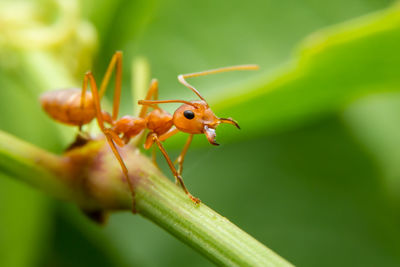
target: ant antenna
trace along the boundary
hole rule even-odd
[[[145,105],[152,106],[157,104],[166,103],[183,103],[194,107],[196,106],[192,103],[188,101],[182,100],[139,100],[138,103],[140,105]]]
[[[224,72],[239,70],[258,70],[260,66],[256,65],[238,65],[236,66],[232,66],[219,68],[205,71],[179,75],[178,78],[179,82],[185,86],[193,91],[199,98],[207,103],[207,102],[200,94],[197,89],[196,89],[185,80],[187,78],[202,76]]]
[[[178,78],[179,82],[183,84],[185,86],[190,89],[202,100],[208,105],[206,100],[201,96],[197,89],[196,89],[185,80],[187,78],[202,76],[219,73],[238,70],[258,70],[260,66],[256,65],[235,65],[237,66],[232,66],[219,68],[205,71],[179,75]],[[180,100],[140,100],[139,99],[138,104],[151,106],[164,103],[182,103],[193,106],[193,107],[197,108],[194,104],[188,101]]]

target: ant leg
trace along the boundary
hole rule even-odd
[[[95,80],[91,72],[87,72],[85,76],[84,81],[84,86],[86,87],[89,81],[93,97],[97,122],[101,130],[104,134],[116,158],[120,164],[122,170],[127,180],[130,190],[132,194],[133,203],[132,210],[135,214],[134,192],[134,188],[128,174],[128,170],[121,156],[116,147],[115,143],[122,147],[124,144],[123,140],[111,129],[109,129],[104,126],[104,122],[100,106],[100,101]]]
[[[206,102],[206,101],[194,87],[188,83],[185,79],[188,78],[202,76],[224,72],[240,70],[255,70],[259,69],[259,65],[239,65],[235,66],[232,66],[208,70],[194,73],[184,74],[179,75],[178,78],[179,82],[185,86],[190,89],[201,99]]]
[[[146,96],[145,100],[156,99],[154,100],[158,99],[158,80],[153,78],[150,84],[148,92]],[[139,114],[140,119],[141,118],[144,118],[146,115],[148,107],[148,105],[143,105]]]
[[[105,135],[110,137],[113,140],[120,146],[123,146],[124,144],[123,140],[111,129],[107,128],[104,126],[104,122],[110,120],[106,115],[106,114],[102,112],[100,105],[100,99],[98,94],[96,82],[91,72],[89,72],[85,74],[84,81],[84,87],[86,88],[89,81],[90,83],[91,90],[92,92],[95,109],[95,113],[98,125],[101,130]]]
[[[159,167],[156,160],[156,149],[154,146],[152,149],[152,160],[154,165],[159,169]]]
[[[123,160],[118,151],[114,142],[114,140],[112,136],[109,132],[106,132],[105,134],[107,141],[109,144],[113,152],[120,164],[123,172],[128,179],[128,171],[126,166],[123,161]],[[128,182],[131,188],[130,182]],[[131,190],[133,189],[132,187]]]
[[[157,138],[161,141],[163,141],[179,132],[179,130],[175,128],[172,128],[167,132]],[[151,134],[150,133],[147,137],[144,147],[146,148],[144,149],[149,149],[152,145],[154,142],[151,136]],[[153,147],[152,154],[152,159],[154,164],[158,169],[159,167],[156,161],[156,151],[155,147]]]
[[[177,159],[177,161],[179,165],[178,174],[181,175],[183,170],[183,166],[184,158],[192,141],[193,137],[193,134],[190,134],[181,153]]]
[[[81,96],[80,109],[83,111],[85,107],[86,94],[87,88],[87,83],[88,85],[87,81],[86,74],[85,76],[82,87]],[[79,125],[78,127],[79,133],[82,133],[82,125]]]
[[[160,141],[164,141],[170,137],[178,133],[179,132],[181,131],[174,127],[172,128],[167,132],[158,137],[158,138]],[[178,171],[179,175],[180,174],[182,173]],[[177,183],[177,180],[174,181]],[[156,167],[157,165],[155,161]]]
[[[99,99],[103,99],[102,98],[105,92],[110,79],[114,68],[116,69],[115,76],[115,86],[113,104],[112,120],[116,120],[118,116],[120,101],[121,90],[122,76],[122,52],[120,51],[116,51],[113,56],[108,66],[105,74],[101,83],[99,91]]]
[[[174,127],[172,128],[167,132],[158,137],[160,141],[164,141],[174,135],[178,133],[179,132],[181,131]]]
[[[152,138],[154,142],[156,142],[157,145],[164,156],[176,180],[191,200],[197,204],[200,203],[200,200],[192,195],[191,194],[187,189],[186,186],[185,186],[182,178],[177,171],[169,156],[163,146],[157,135],[155,133],[151,133],[149,137],[150,138]]]
[[[117,62],[116,81],[116,86],[114,99],[114,107],[119,105],[119,101],[121,88],[122,68],[122,52],[117,51],[113,56],[102,82],[99,97],[99,103],[104,93],[106,88],[111,74],[114,67]],[[83,83],[82,87],[81,98],[80,109],[85,109],[86,91],[87,93],[88,78],[86,73]],[[116,118],[111,118],[111,116],[106,112],[101,111],[103,120],[111,125]],[[82,125],[79,125],[79,132],[82,132]]]

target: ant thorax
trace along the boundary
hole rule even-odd
[[[138,134],[146,128],[146,120],[143,118],[138,118],[130,116],[123,116],[114,123],[113,130],[117,135],[123,134],[123,138],[126,144],[130,139]]]
[[[159,108],[154,109],[154,110],[147,114],[146,118],[146,127],[151,131],[157,134],[157,135],[161,135],[167,132],[173,125],[173,119],[172,115],[167,112],[166,111]]]

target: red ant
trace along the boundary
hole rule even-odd
[[[200,203],[199,199],[191,195],[184,184],[181,174],[183,169],[184,158],[191,143],[194,134],[205,134],[209,142],[213,145],[217,145],[215,129],[221,123],[231,124],[240,129],[239,125],[231,118],[218,118],[212,111],[206,101],[195,88],[186,82],[186,78],[196,77],[223,72],[238,70],[258,70],[258,65],[244,65],[227,67],[188,74],[179,75],[177,80],[192,91],[201,99],[196,101],[174,100],[158,100],[158,83],[157,79],[152,80],[145,100],[137,101],[142,107],[138,117],[125,116],[117,120],[119,110],[122,76],[122,52],[118,51],[113,55],[98,91],[95,79],[91,72],[85,73],[82,89],[68,89],[46,92],[40,97],[41,105],[50,117],[60,122],[71,125],[81,127],[90,122],[96,117],[98,125],[105,136],[126,177],[128,177],[128,171],[117,149],[115,144],[121,147],[128,143],[132,137],[136,136],[146,129],[150,130],[144,144],[144,148],[148,149],[155,143],[163,154],[175,178],[176,183],[180,185],[193,202]],[[177,160],[179,167],[177,171],[161,142],[162,142],[180,131],[190,134],[186,143]],[[101,110],[100,101],[104,94],[112,73],[116,69],[114,98],[112,116],[108,113]],[[184,103],[171,115],[157,105],[164,103]],[[152,111],[147,113],[148,107],[153,107]],[[91,92],[87,91],[88,84],[90,84]],[[103,123],[107,123],[112,127],[108,128]],[[127,178],[132,191],[132,186]]]

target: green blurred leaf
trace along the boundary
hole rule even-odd
[[[234,1],[228,10],[224,3],[205,2],[187,5],[180,1],[174,1],[161,5],[144,35],[134,39],[134,44],[131,39],[115,38],[105,40],[106,46],[123,49],[127,59],[137,55],[144,55],[149,58],[155,75],[160,81],[160,99],[174,98],[195,99],[194,94],[178,83],[176,79],[177,74],[236,64],[257,63],[261,65],[261,72],[223,74],[190,80],[210,102],[217,114],[224,117],[231,116],[239,121],[246,134],[239,134],[233,130],[227,130],[222,133],[224,139],[248,138],[268,132],[289,128],[320,117],[338,109],[355,96],[382,87],[383,83],[398,83],[393,71],[399,59],[391,56],[397,47],[398,29],[397,8],[366,16],[318,32],[310,36],[306,43],[302,45],[298,56],[285,65],[298,42],[313,31],[386,6],[393,1],[377,1],[337,2],[330,4],[315,2],[307,4],[292,1],[270,2],[253,0],[249,2]],[[129,6],[112,25],[112,33],[124,32],[129,24]],[[130,98],[124,97],[122,111],[131,112]],[[174,107],[165,105],[166,109],[172,112]],[[124,86],[130,86],[125,78]],[[371,71],[378,66],[378,71]]]
[[[237,91],[235,95],[215,104],[216,109],[232,116],[240,121],[246,131],[246,137],[257,135],[267,132],[278,131],[298,125],[316,119],[340,109],[357,97],[371,92],[395,90],[400,90],[400,77],[397,72],[400,64],[400,56],[398,49],[400,42],[400,10],[398,5],[391,9],[362,17],[357,19],[313,34],[301,48],[299,60],[289,66],[288,70],[284,70],[282,74],[248,86],[247,90]]]
[[[386,93],[370,95],[357,101],[343,112],[343,117],[349,128],[365,149],[376,162],[379,168],[385,190],[392,199],[396,201],[395,209],[394,213],[399,214],[398,207],[400,200],[400,114],[400,94],[395,92],[390,93]]]
[[[348,1],[342,0],[329,3],[318,1],[301,1],[291,0],[275,1],[253,0],[246,1],[234,0],[229,2],[208,0],[195,2],[189,4],[183,0],[176,0],[161,3],[157,13],[145,33],[138,41],[137,45],[127,42],[117,42],[109,38],[108,42],[113,43],[115,47],[122,47],[128,57],[139,54],[149,58],[154,72],[154,76],[160,80],[160,98],[170,98],[183,97],[187,99],[195,98],[192,92],[178,83],[176,78],[178,74],[204,70],[219,67],[240,64],[251,63],[260,64],[263,71],[269,71],[276,68],[291,57],[292,51],[305,36],[321,28],[341,22],[386,6],[393,1],[367,0]],[[236,76],[247,77],[258,74],[241,74],[237,73],[232,75],[219,75],[206,77],[193,80],[201,92],[207,99],[222,100],[216,97],[224,95],[224,100],[231,88],[243,79]],[[114,30],[125,27],[125,23],[121,23],[115,26]]]

